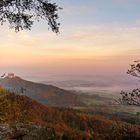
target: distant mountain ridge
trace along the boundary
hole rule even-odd
[[[46,105],[55,106],[65,106],[63,107],[76,106],[74,105],[78,104],[77,97],[74,93],[70,92],[71,91],[64,90],[55,86],[42,84],[43,83],[37,83],[30,81],[25,80],[17,76],[11,77],[7,76],[5,77],[0,79],[0,86],[12,92],[13,92],[17,93],[21,95],[25,95],[34,99]]]

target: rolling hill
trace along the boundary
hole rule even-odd
[[[79,104],[77,100],[77,96],[73,93],[69,91],[65,90],[62,89],[55,86],[42,84],[40,83],[36,83],[29,81],[23,79],[17,76],[11,77],[13,78],[6,76],[8,77],[2,78],[0,80],[0,86],[12,92],[14,92],[21,95],[25,95],[34,99],[41,103],[52,106],[68,107],[75,106],[78,104]]]

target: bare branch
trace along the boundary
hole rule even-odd
[[[138,78],[140,78],[140,62],[138,61],[134,61],[134,64],[132,64],[131,63],[130,68],[127,72],[127,74],[129,74]]]

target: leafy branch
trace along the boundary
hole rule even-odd
[[[2,26],[5,22],[8,22],[10,24],[10,28],[14,28],[16,32],[26,29],[27,30],[31,30],[32,24],[33,26],[34,21],[39,21],[42,19],[47,21],[49,26],[52,30],[53,32],[58,33],[59,31],[59,29],[60,23],[57,22],[58,16],[58,10],[62,9],[55,3],[52,3],[48,0],[0,0],[0,22]]]

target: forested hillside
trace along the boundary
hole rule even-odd
[[[66,109],[54,108],[47,107],[25,96],[17,95],[14,93],[10,93],[4,89],[0,89],[0,123],[2,124],[6,123],[7,124],[16,124],[21,123],[25,124],[41,126],[43,128],[41,132],[47,133],[43,130],[45,130],[49,128],[54,131],[52,131],[51,135],[53,135],[53,139],[58,140],[93,140],[91,139],[100,140],[122,140],[124,139],[131,140],[135,139],[136,140],[140,139],[140,126],[138,125],[131,124],[124,122],[116,120],[112,120],[100,115],[96,115],[91,113],[87,113],[81,110]],[[44,140],[49,139],[44,136],[41,138],[45,137],[44,138]],[[28,134],[27,132],[26,135]]]

